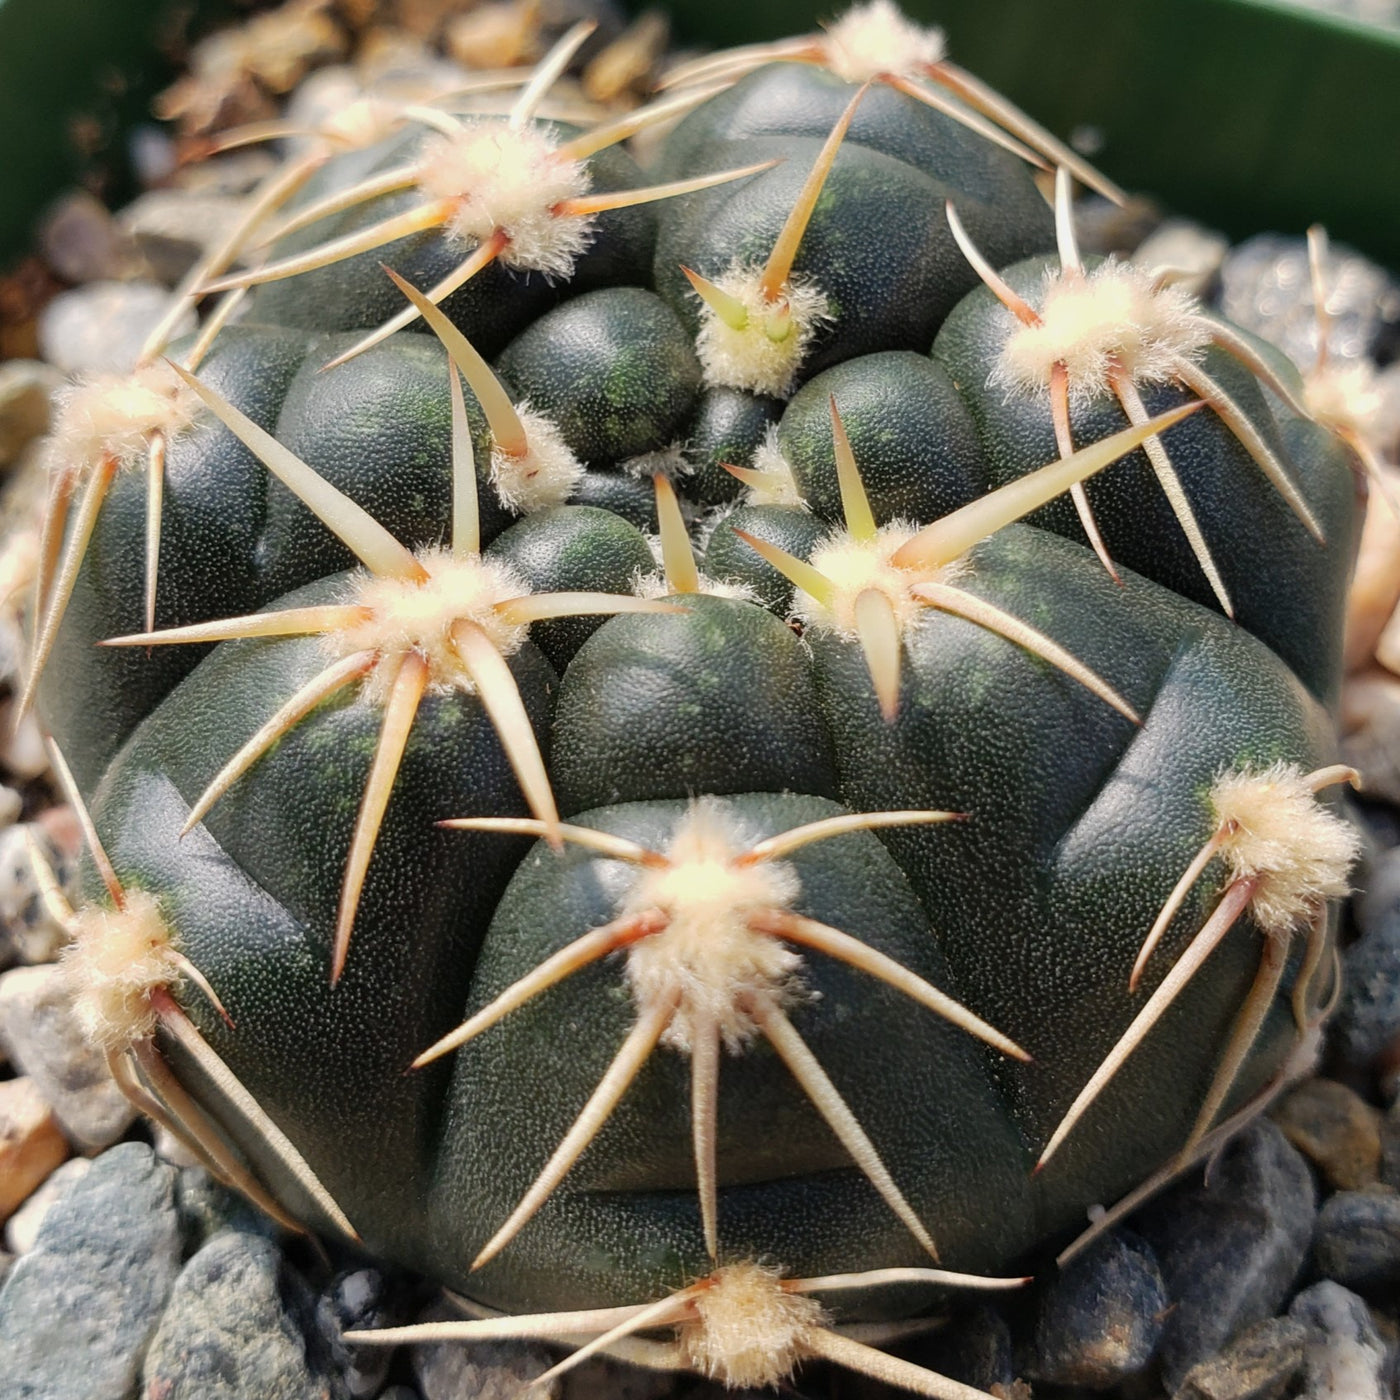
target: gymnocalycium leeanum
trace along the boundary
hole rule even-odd
[[[1342,609],[1361,507],[1352,451],[1309,417],[1292,367],[1147,269],[1081,257],[1072,231],[1072,182],[1119,191],[945,55],[941,38],[875,0],[814,35],[703,59],[640,112],[583,129],[554,116],[549,93],[585,34],[574,30],[535,70],[434,101],[346,113],[313,132],[186,284],[181,305],[216,296],[194,340],[154,335],[135,374],[74,385],[57,416],[28,694],[52,734],[92,855],[67,962],[81,1018],[128,1095],[286,1225],[340,1236],[446,1284],[470,1312],[433,1336],[588,1339],[559,1369],[597,1350],[758,1386],[820,1357],[932,1397],[979,1394],[871,1344],[957,1287],[1017,1287],[1037,1250],[1071,1236],[1086,1211],[1189,1159],[1276,1090],[1335,985],[1334,918],[1357,844],[1338,811],[1333,721]],[[665,125],[646,172],[622,148],[634,133]]]

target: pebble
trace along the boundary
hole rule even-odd
[[[1152,1359],[1170,1309],[1163,1279],[1153,1250],[1142,1238],[1124,1230],[1104,1235],[1092,1248],[1069,1264],[1039,1295],[1032,1348],[1024,1369],[1031,1379],[1063,1385],[1105,1389],[1145,1369]]]
[[[1369,1064],[1400,1035],[1400,847],[1369,863],[1358,880],[1360,888],[1353,901],[1354,918],[1362,936],[1344,953],[1344,991],[1331,1031],[1334,1045],[1348,1063],[1360,1067]]]
[[[38,326],[40,348],[45,358],[64,372],[75,374],[128,373],[135,368],[145,339],[165,315],[171,303],[171,293],[158,283],[147,281],[96,281],[53,297],[40,315]],[[193,309],[183,315],[173,333],[172,339],[193,329],[197,320]]]
[[[0,829],[0,924],[21,961],[31,964],[52,962],[66,938],[64,930],[51,919],[40,895],[30,855],[29,838],[34,837],[61,882],[67,874],[67,864],[55,843],[49,839],[45,825],[37,822]]]
[[[60,197],[44,215],[37,232],[39,251],[51,270],[68,283],[82,284],[110,279],[123,280],[141,272],[141,260],[132,243],[103,203],[87,191],[75,190]]]
[[[370,1330],[399,1325],[407,1320],[393,1283],[377,1269],[362,1268],[338,1274],[321,1294],[316,1306],[317,1318],[335,1367],[351,1400],[368,1400],[381,1390],[393,1359],[393,1349],[389,1347],[347,1344],[342,1337],[343,1331]]]
[[[69,1147],[47,1101],[32,1081],[24,1076],[0,1081],[0,1220],[6,1220],[69,1154]]]
[[[413,1371],[425,1400],[517,1400],[523,1389],[555,1364],[558,1358],[539,1345],[528,1343],[491,1343],[469,1346],[459,1343],[435,1343],[411,1348]],[[460,1313],[441,1302],[434,1302],[415,1321],[422,1323],[461,1319]],[[562,1391],[558,1380],[546,1387],[531,1390],[531,1400],[559,1400]]]
[[[1380,638],[1392,621],[1400,604],[1400,522],[1379,494],[1373,492],[1367,507],[1352,580],[1347,593],[1344,654],[1344,665],[1348,674],[1369,664]],[[1390,469],[1386,475],[1396,499],[1400,499],[1400,473]]]
[[[1307,1325],[1311,1332],[1305,1351],[1306,1380],[1301,1400],[1389,1400],[1389,1388],[1382,1376],[1386,1357],[1385,1348],[1364,1301],[1335,1282],[1322,1281],[1301,1292],[1289,1307],[1289,1317]]]
[[[1393,1189],[1400,1190],[1400,1101],[1391,1107],[1381,1126],[1381,1148],[1380,1181]]]
[[[146,1356],[142,1377],[144,1395],[166,1400],[328,1400],[335,1392],[325,1355],[313,1344],[307,1328],[313,1304],[309,1287],[283,1259],[276,1245],[262,1237],[229,1230],[214,1237],[190,1259],[175,1281],[167,1307]]]
[[[1316,356],[1317,326],[1305,239],[1264,233],[1237,245],[1222,263],[1220,309],[1229,320],[1275,343],[1299,365],[1310,365]],[[1386,348],[1400,326],[1400,288],[1385,270],[1344,246],[1333,243],[1325,260],[1324,277],[1331,327],[1328,344],[1335,358],[1353,360]]]
[[[1273,1315],[1285,1299],[1308,1251],[1316,1211],[1313,1178],[1306,1162],[1273,1123],[1263,1119],[1249,1126],[1225,1148],[1206,1183],[1183,1185],[1139,1214],[1134,1222],[1156,1250],[1172,1307],[1159,1347],[1164,1380],[1173,1391],[1195,1365],[1212,1356],[1246,1328]]]
[[[674,1374],[619,1362],[600,1356],[586,1361],[565,1376],[563,1382],[563,1400],[672,1400],[676,1393],[677,1386]],[[689,1400],[708,1400],[708,1396],[693,1397]],[[719,1395],[733,1395],[721,1390]]]
[[[156,1160],[145,1144],[123,1143],[97,1158],[84,1178],[65,1192],[45,1217],[33,1249],[16,1262],[0,1296],[0,1372],[14,1395],[30,1400],[115,1400],[135,1394],[142,1359],[179,1269],[179,1236],[173,1200],[174,1171]]]
[[[1381,1114],[1347,1086],[1332,1080],[1317,1078],[1303,1084],[1280,1103],[1271,1115],[1288,1139],[1317,1166],[1333,1190],[1354,1191],[1378,1181],[1381,1152],[1380,1130]]]
[[[11,786],[0,784],[0,828],[11,826],[18,820],[23,810],[23,798],[20,792]]]
[[[34,1247],[43,1221],[51,1208],[67,1189],[83,1178],[91,1168],[91,1161],[83,1157],[74,1157],[57,1167],[10,1218],[5,1226],[4,1239],[6,1248],[16,1255],[26,1254]]]
[[[1368,1191],[1342,1191],[1327,1199],[1319,1213],[1314,1242],[1316,1270],[1328,1278],[1355,1290],[1374,1290],[1400,1287],[1400,1194],[1384,1187]]]
[[[18,460],[24,448],[47,431],[50,419],[50,401],[54,390],[63,383],[62,375],[41,361],[18,359],[0,364],[0,470],[8,469]]]
[[[136,1118],[136,1112],[112,1080],[103,1054],[87,1043],[72,1007],[69,982],[59,964],[17,968],[0,975],[0,1036],[15,1064],[30,1076],[51,1105],[57,1118],[73,1144],[83,1150],[103,1149],[118,1140]]]
[[[194,1254],[217,1235],[232,1230],[247,1234],[263,1234],[271,1238],[277,1234],[277,1226],[241,1196],[215,1179],[201,1166],[185,1166],[180,1169],[176,1183],[175,1198],[186,1254]]]
[[[119,226],[132,238],[155,277],[169,287],[178,283],[210,245],[238,224],[248,207],[246,198],[238,195],[206,194],[177,189],[163,189],[146,192],[116,215]]]
[[[1303,1368],[1310,1330],[1304,1323],[1285,1317],[1268,1319],[1249,1329],[1218,1355],[1191,1368],[1172,1400],[1280,1400],[1293,1392],[1293,1384]]]
[[[0,768],[6,771],[8,776],[24,780],[32,780],[46,773],[51,764],[44,740],[43,731],[34,712],[29,710],[18,724],[14,723],[12,708],[6,708],[4,740],[0,747]]]

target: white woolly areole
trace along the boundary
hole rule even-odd
[[[529,588],[505,563],[477,556],[458,558],[443,550],[428,550],[415,556],[430,576],[423,582],[398,578],[367,577],[357,584],[346,602],[368,609],[364,619],[326,635],[326,643],[338,657],[372,649],[382,658],[365,682],[371,698],[381,701],[385,698],[400,660],[410,652],[416,652],[428,662],[430,688],[440,693],[453,689],[473,694],[476,686],[451,639],[452,627],[465,620],[478,625],[501,655],[507,657],[517,652],[528,634],[527,625],[509,622],[495,609],[498,603],[528,594]]]
[[[515,407],[526,437],[527,447],[523,454],[514,455],[495,445],[491,455],[489,477],[502,504],[515,513],[528,513],[564,504],[576,491],[586,471],[572,452],[555,423],[523,403]]]
[[[791,467],[778,446],[779,427],[775,422],[767,426],[763,440],[753,452],[750,464],[754,470],[763,474],[763,482],[747,487],[746,503],[753,505],[789,505],[806,507]]]
[[[1110,392],[1110,371],[1117,365],[1138,387],[1172,381],[1178,360],[1198,361],[1210,340],[1210,330],[1193,297],[1177,286],[1154,287],[1150,271],[1111,258],[1088,273],[1061,270],[1047,274],[1038,325],[1018,324],[1003,348],[989,381],[1013,393],[1047,394],[1055,365],[1066,366],[1070,396],[1078,402]]]
[[[700,1373],[733,1388],[773,1387],[789,1377],[804,1354],[807,1335],[827,1323],[825,1312],[813,1297],[784,1290],[778,1272],[754,1262],[724,1266],[713,1275],[711,1285],[693,1300],[694,1316],[678,1326],[678,1342],[689,1364]]]
[[[125,895],[125,908],[118,910],[89,904],[75,915],[71,927],[73,941],[62,953],[62,968],[71,990],[73,1008],[87,1043],[104,1052],[119,1051],[154,1034],[157,1017],[151,1003],[152,992],[169,987],[180,975],[171,933],[153,896],[135,889]]]
[[[636,479],[650,480],[658,474],[672,481],[693,475],[696,466],[686,457],[684,445],[678,442],[661,449],[647,452],[620,461],[617,470]]]
[[[802,994],[796,976],[803,958],[776,938],[749,930],[747,920],[760,910],[787,909],[801,890],[793,867],[777,860],[738,864],[735,858],[751,845],[719,802],[701,799],[678,821],[666,851],[666,867],[640,869],[619,911],[624,917],[659,908],[669,916],[666,928],[634,944],[627,955],[626,976],[640,1011],[680,999],[662,1042],[687,1054],[695,1043],[697,1022],[714,1020],[730,1053],[736,1053],[758,1033],[747,1003],[752,995],[764,993],[785,1004]]]
[[[1377,386],[1377,376],[1369,362],[1361,361],[1348,365],[1327,365],[1306,375],[1304,381],[1304,401],[1314,418],[1327,426],[1369,435],[1375,428],[1383,406],[1383,397]]]
[[[541,272],[548,277],[568,277],[593,234],[590,217],[556,213],[557,204],[587,194],[591,182],[585,164],[561,157],[552,138],[536,128],[512,129],[505,120],[484,118],[465,121],[462,133],[432,136],[423,143],[417,183],[428,198],[453,201],[454,207],[445,227],[450,236],[462,242],[482,243],[499,230],[510,240],[499,259],[509,267]]]
[[[872,0],[867,4],[854,6],[828,28],[824,43],[827,67],[849,83],[863,83],[884,74],[914,78],[947,56],[943,31],[935,27],[925,28],[910,21],[891,0]]]
[[[857,635],[855,604],[862,593],[874,589],[887,597],[901,632],[921,614],[925,605],[912,590],[921,583],[950,583],[964,571],[959,561],[936,568],[903,569],[893,562],[893,556],[917,531],[917,526],[898,521],[882,526],[871,540],[856,540],[845,530],[836,531],[816,546],[808,562],[832,584],[834,596],[829,606],[799,588],[794,595],[794,612],[806,624],[853,638]]]
[[[1247,770],[1218,777],[1210,795],[1218,819],[1235,827],[1226,837],[1220,853],[1230,869],[1232,881],[1253,877],[1260,881],[1249,908],[1255,920],[1268,934],[1287,935],[1319,912],[1326,902],[1349,893],[1348,872],[1360,853],[1359,837],[1352,826],[1321,803],[1298,766],[1279,762],[1261,771]]]
[[[201,402],[167,364],[160,362],[142,367],[128,375],[96,375],[58,391],[54,424],[49,437],[49,455],[55,468],[69,470],[111,458],[124,467],[144,461],[152,435],[161,432],[170,441],[190,426]]]
[[[722,319],[701,299],[701,326],[695,342],[707,386],[731,387],[785,399],[795,386],[796,378],[815,333],[833,318],[826,295],[813,283],[800,281],[786,283],[781,301],[770,302],[761,287],[763,267],[734,264],[714,280],[715,285],[741,303],[748,319],[737,330]],[[770,331],[781,328],[781,338],[775,339]]]

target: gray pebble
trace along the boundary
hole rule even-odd
[[[1381,1148],[1380,1183],[1400,1191],[1400,1101],[1396,1101],[1381,1123]]]
[[[1157,1251],[1172,1308],[1158,1349],[1168,1390],[1177,1387],[1191,1368],[1213,1355],[1246,1328],[1272,1315],[1283,1302],[1306,1256],[1315,1217],[1315,1191],[1308,1165],[1273,1123],[1263,1120],[1251,1124],[1225,1149],[1205,1185],[1184,1185],[1139,1214],[1133,1222]]]
[[[40,252],[48,266],[64,281],[81,284],[107,279],[123,279],[137,274],[141,267],[139,256],[104,204],[90,192],[76,190],[59,198],[46,212],[39,225],[37,236]]]
[[[1147,1368],[1161,1336],[1170,1304],[1154,1252],[1142,1238],[1122,1230],[1102,1237],[1087,1251],[1072,1262],[1039,1294],[1032,1349],[1024,1369],[1031,1379],[1103,1390]]]
[[[145,1144],[120,1144],[95,1160],[90,1171],[56,1203],[43,1222],[35,1247],[14,1265],[0,1293],[0,1372],[13,1395],[28,1400],[115,1400],[135,1392],[143,1357],[179,1268],[179,1236],[173,1200],[174,1171],[158,1162]]]
[[[150,190],[118,213],[117,223],[134,241],[156,278],[173,287],[190,269],[206,248],[233,229],[243,217],[249,203],[245,197],[216,194],[205,194],[177,189]]]
[[[467,1345],[447,1342],[414,1346],[411,1352],[414,1374],[425,1400],[518,1400],[524,1387],[553,1366],[558,1358],[539,1345],[522,1342]],[[461,1313],[438,1301],[426,1308],[415,1321],[419,1323],[461,1319]],[[531,1392],[531,1400],[558,1400],[562,1389],[557,1381]]]
[[[1229,249],[1229,240],[1219,233],[1187,220],[1169,219],[1152,232],[1133,253],[1133,262],[1148,270],[1172,269],[1177,275],[1173,283],[1194,295],[1203,296],[1212,285]]]
[[[669,1400],[676,1395],[677,1384],[675,1374],[627,1364],[599,1356],[586,1361],[565,1376],[563,1383],[563,1400]]]
[[[1321,1274],[1349,1288],[1367,1290],[1400,1286],[1400,1194],[1386,1188],[1372,1191],[1339,1192],[1326,1201],[1318,1217],[1314,1241],[1316,1267]]]
[[[1310,1336],[1309,1326],[1289,1318],[1281,1317],[1267,1320],[1249,1329],[1218,1355],[1199,1364],[1190,1370],[1173,1400],[1281,1400],[1292,1391],[1293,1383],[1303,1369],[1306,1344]]]
[[[54,844],[49,841],[38,823],[25,823],[0,829],[0,922],[16,957],[27,963],[41,963],[53,960],[66,936],[62,928],[51,920],[40,896],[29,848],[29,837],[34,838],[61,881],[66,877],[67,867]]]
[[[1400,847],[1367,865],[1358,880],[1360,890],[1353,903],[1355,919],[1362,935],[1344,954],[1344,991],[1331,1031],[1332,1040],[1346,1062],[1364,1068],[1400,1034]]]
[[[1270,1115],[1287,1137],[1320,1171],[1328,1184],[1335,1190],[1349,1191],[1362,1189],[1378,1180],[1381,1151],[1380,1131],[1381,1113],[1346,1085],[1327,1078],[1314,1078],[1300,1085],[1274,1108]]]
[[[75,1157],[57,1167],[6,1222],[4,1232],[5,1246],[15,1255],[26,1254],[35,1246],[44,1219],[60,1197],[88,1173],[92,1164],[88,1158]]]
[[[59,294],[42,310],[37,329],[42,353],[47,360],[69,374],[128,373],[135,369],[145,338],[163,318],[171,303],[171,293],[157,283],[142,281],[125,282],[99,281]],[[172,338],[193,329],[196,317],[192,310],[182,316]]]
[[[337,1275],[322,1293],[317,1303],[317,1320],[336,1368],[351,1400],[367,1400],[380,1392],[393,1359],[393,1350],[387,1347],[348,1344],[343,1339],[343,1331],[372,1330],[400,1325],[406,1318],[391,1281],[375,1268],[362,1268]]]
[[[50,418],[50,402],[53,391],[63,383],[62,375],[50,366],[35,360],[16,359],[0,364],[0,469],[8,469],[18,460],[24,448],[48,430]]]
[[[276,1237],[278,1226],[242,1197],[216,1180],[201,1166],[186,1166],[179,1170],[176,1182],[175,1198],[186,1254],[194,1254],[215,1236],[228,1230]]]
[[[1220,307],[1226,318],[1276,344],[1300,366],[1311,365],[1316,354],[1317,326],[1305,239],[1263,233],[1236,246],[1222,262]],[[1352,361],[1371,354],[1391,336],[1400,320],[1400,288],[1384,269],[1342,245],[1332,244],[1325,262],[1324,272],[1331,323],[1329,349],[1336,358]]]
[[[216,1236],[189,1260],[173,1286],[168,1306],[146,1357],[143,1373],[144,1394],[172,1400],[326,1400],[342,1394],[332,1380],[324,1358],[309,1341],[306,1325],[313,1304],[308,1287],[283,1259],[275,1244],[262,1237],[230,1231]]]
[[[1323,1281],[1298,1294],[1289,1309],[1289,1316],[1311,1329],[1305,1352],[1306,1379],[1300,1400],[1389,1400],[1389,1388],[1382,1377],[1386,1359],[1385,1348],[1364,1301],[1335,1282]]]
[[[0,975],[0,1035],[14,1063],[30,1076],[47,1099],[65,1133],[78,1148],[89,1150],[105,1148],[120,1138],[137,1115],[111,1078],[104,1057],[86,1041],[71,1005],[71,992],[61,966],[51,965],[17,968]]]

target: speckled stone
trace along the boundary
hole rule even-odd
[[[230,1230],[216,1236],[190,1259],[174,1284],[168,1305],[145,1360],[142,1382],[146,1396],[170,1400],[340,1400],[345,1393],[336,1381],[312,1319],[314,1301],[307,1285],[286,1262],[275,1244],[263,1237]]]
[[[1309,1327],[1289,1317],[1269,1319],[1249,1329],[1218,1355],[1197,1365],[1188,1373],[1172,1400],[1281,1400],[1292,1392],[1293,1384],[1304,1366],[1306,1344],[1310,1335]]]
[[[88,1174],[63,1195],[46,1216],[33,1249],[16,1262],[0,1294],[0,1375],[9,1389],[4,1393],[26,1400],[121,1400],[135,1393],[143,1357],[179,1269],[179,1235],[173,1200],[174,1170],[159,1162],[145,1144],[123,1143],[97,1158]]]
[[[1305,1350],[1306,1383],[1303,1393],[1304,1400],[1391,1400],[1384,1376],[1386,1350],[1364,1301],[1335,1282],[1323,1281],[1298,1294],[1289,1309],[1289,1317],[1308,1326],[1310,1334]]]
[[[526,1386],[553,1366],[558,1358],[541,1346],[530,1343],[488,1343],[468,1347],[459,1343],[433,1343],[413,1347],[411,1353],[414,1374],[425,1400],[517,1400]],[[421,1323],[460,1319],[461,1314],[442,1303],[433,1303],[414,1321]],[[531,1400],[561,1400],[561,1385],[556,1381],[530,1392]]]
[[[1368,863],[1358,877],[1358,893],[1353,902],[1354,917],[1362,935],[1344,954],[1344,991],[1331,1030],[1332,1039],[1346,1062],[1364,1068],[1400,1035],[1400,847]]]
[[[1145,1240],[1127,1231],[1116,1231],[1102,1237],[1041,1290],[1037,1303],[1033,1343],[1025,1369],[1031,1380],[1103,1390],[1143,1371],[1153,1358],[1170,1306],[1155,1253]]]
[[[1314,1184],[1308,1164],[1273,1123],[1262,1119],[1244,1130],[1222,1153],[1207,1183],[1185,1184],[1141,1212],[1133,1222],[1156,1249],[1172,1308],[1158,1349],[1167,1389],[1176,1389],[1194,1366],[1213,1356],[1248,1327],[1273,1315],[1283,1302],[1307,1255],[1316,1212]]]
[[[1319,1077],[1303,1084],[1280,1103],[1271,1115],[1288,1139],[1318,1167],[1329,1185],[1340,1191],[1357,1190],[1378,1181],[1381,1155],[1381,1114],[1346,1085]]]
[[[1326,1201],[1318,1217],[1314,1242],[1315,1265],[1321,1274],[1347,1287],[1364,1291],[1389,1289],[1400,1286],[1400,1194],[1386,1187],[1364,1192],[1339,1192]]]

